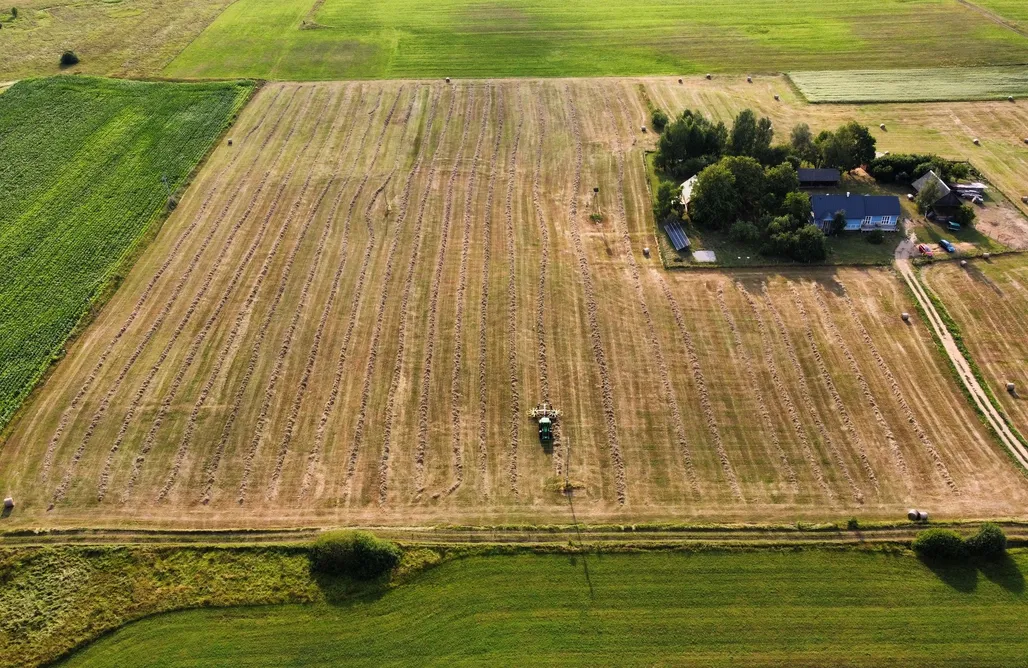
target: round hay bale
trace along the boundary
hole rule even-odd
[[[641,132],[646,134],[647,130],[646,126],[641,126]]]
[[[751,76],[747,76],[747,79],[746,79],[748,83],[752,83],[752,78]]]
[[[966,267],[967,265],[967,261],[965,260],[961,260],[960,262],[960,266],[962,267]]]
[[[915,198],[913,194],[909,194],[908,192],[907,197],[908,201],[914,201]]]
[[[880,124],[880,129],[882,130],[886,130],[886,125],[883,123]]]
[[[1024,203],[1028,203],[1028,195],[1021,197],[1021,201]]]
[[[905,322],[909,322],[910,318],[910,314],[907,312],[902,312],[901,315],[901,319]]]
[[[1009,382],[1006,384],[1006,388],[1008,392],[1008,393],[1013,394],[1016,392],[1016,387],[1014,382]]]
[[[15,505],[14,501],[12,497],[6,497],[3,502],[4,509],[8,510],[13,509]]]
[[[643,249],[643,253],[646,258],[650,257],[650,248],[648,247],[644,247]]]
[[[1010,102],[1014,102],[1015,100],[1015,98],[1011,95],[1012,96],[1008,96],[1008,101]]]
[[[712,78],[712,74],[708,73],[706,75],[706,79],[709,80],[713,79]]]
[[[920,510],[922,511],[918,511],[918,521],[923,522],[927,522],[929,519],[929,515],[927,511]]]
[[[682,78],[679,78],[678,81],[679,84],[683,84],[684,83]],[[1026,143],[1028,143],[1028,139],[1026,139]]]
[[[227,142],[228,146],[232,146],[233,144],[233,140],[232,138],[228,138]]]
[[[450,77],[446,77],[445,80],[446,83],[450,83],[451,81]]]
[[[780,96],[777,94],[774,95],[774,100],[777,101],[781,100],[780,99]]]
[[[911,509],[907,511],[907,516],[910,521],[914,522],[918,521],[920,515],[919,510]]]
[[[974,138],[973,140],[973,144],[978,145],[980,145],[980,141],[978,138]]]
[[[988,260],[990,259],[991,255],[989,252],[986,252],[982,254],[983,259]]]

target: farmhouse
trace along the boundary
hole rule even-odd
[[[836,169],[823,169],[801,168],[797,170],[798,172],[798,177],[801,188],[830,187],[835,187],[839,184],[841,177],[840,171]]]
[[[844,195],[834,194],[815,195],[811,198],[812,210],[812,222],[823,231],[830,231],[836,212],[843,211],[846,218],[845,230],[865,232],[875,230],[896,231],[901,211],[899,199],[893,196],[854,195],[848,193]]]
[[[681,195],[680,200],[683,206],[687,209],[690,201],[691,201],[691,194],[697,180],[697,176],[694,175],[680,185]]]
[[[934,182],[939,197],[929,206],[928,217],[943,221],[951,219],[962,203],[958,195],[940,178],[931,170],[912,183],[915,192],[919,193]]]

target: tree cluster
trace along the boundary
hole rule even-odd
[[[331,575],[343,575],[363,580],[374,579],[394,569],[400,562],[401,552],[395,544],[378,538],[369,532],[361,531],[333,531],[320,534],[312,546],[310,554],[312,565],[315,571]]]
[[[869,163],[868,172],[877,181],[883,183],[909,183],[919,178],[929,171],[934,171],[943,181],[951,181],[965,179],[973,175],[973,171],[969,163],[950,161],[933,154],[890,154],[876,157]]]
[[[986,561],[1000,559],[1006,554],[1007,539],[1000,526],[990,523],[984,523],[977,533],[965,539],[954,531],[948,529],[934,528],[920,532],[912,543],[912,548],[919,557],[928,561],[947,562],[961,561],[970,558]]]

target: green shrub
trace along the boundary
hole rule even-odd
[[[729,230],[729,236],[733,241],[741,243],[754,243],[760,239],[760,232],[756,225],[748,221],[740,220],[734,223]]]
[[[982,525],[977,534],[967,539],[965,543],[968,553],[974,556],[986,559],[994,559],[1006,553],[1007,539],[1002,529],[994,523],[987,523]]]
[[[60,62],[61,66],[65,67],[72,66],[79,63],[80,61],[79,57],[74,52],[70,50],[65,50],[62,54],[60,58]]]
[[[311,549],[311,560],[315,571],[332,575],[345,575],[364,580],[373,579],[394,569],[400,562],[401,552],[397,546],[390,542],[379,539],[369,532],[359,531],[335,531],[321,534],[314,543]]]
[[[964,542],[960,535],[949,529],[934,528],[919,532],[912,545],[912,549],[923,559],[937,561],[954,561],[965,555]]]
[[[661,109],[657,108],[652,111],[651,118],[651,124],[654,130],[659,133],[663,131],[669,121],[668,115]]]
[[[885,236],[883,231],[879,229],[871,230],[867,235],[867,241],[872,244],[877,245],[883,244],[885,240]]]
[[[853,530],[859,530],[859,521],[855,518],[850,518],[847,522],[847,529],[852,531]]]

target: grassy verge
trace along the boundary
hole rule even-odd
[[[445,553],[422,548],[408,551],[407,574],[391,584],[332,592],[331,584],[295,576],[296,590],[312,604],[195,610],[151,617],[110,634],[68,658],[64,665],[80,666],[196,664],[269,665],[383,665],[392,663],[634,665],[659,661],[681,665],[883,665],[1008,665],[1024,658],[1022,620],[1028,607],[1023,573],[1028,566],[1028,552],[1016,550],[1004,562],[984,567],[928,568],[903,548],[859,549],[762,549],[592,552],[569,549],[543,551],[509,548],[464,548]],[[180,557],[196,567],[196,551]]]

